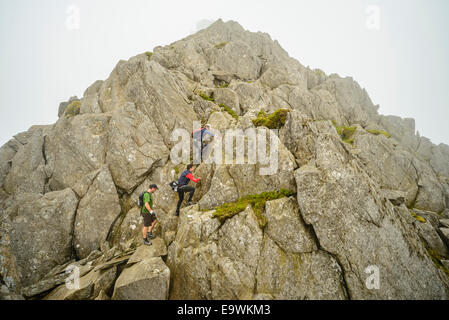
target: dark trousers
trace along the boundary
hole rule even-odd
[[[190,186],[186,186],[183,186],[178,189],[179,200],[177,206],[176,213],[179,214],[180,208],[184,199],[184,195],[185,193],[189,193],[189,196],[188,201],[192,201],[193,196],[195,192],[195,188]]]

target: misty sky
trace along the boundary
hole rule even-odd
[[[99,79],[106,79],[118,61],[152,49],[159,45],[167,45],[192,33],[209,21],[218,19],[238,21],[246,30],[267,32],[293,57],[305,65],[342,76],[352,76],[369,94],[374,103],[380,105],[380,113],[415,118],[419,132],[437,144],[441,142],[449,143],[449,18],[449,0],[374,0],[242,1],[195,1],[94,0],[89,1],[43,0],[0,0],[0,102],[0,146],[18,132],[25,131],[33,124],[50,124],[56,122],[59,103],[75,95],[81,98],[86,88]],[[79,26],[73,18],[79,8]]]

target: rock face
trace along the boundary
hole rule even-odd
[[[414,299],[423,299],[427,298],[440,299],[447,298],[447,288],[425,251],[416,232],[411,231],[406,219],[410,217],[407,208],[403,207],[396,209],[388,202],[383,201],[376,192],[375,186],[371,180],[346,151],[342,150],[342,142],[331,136],[318,136],[316,143],[316,157],[315,162],[302,167],[295,172],[298,189],[298,203],[306,223],[312,225],[321,247],[336,257],[342,266],[350,297],[356,299],[391,299],[399,297]],[[366,279],[365,269],[373,265],[379,268],[382,278],[382,288],[378,290],[369,290],[362,279]],[[408,276],[408,271],[416,275],[413,279]],[[397,287],[398,280],[403,284]]]
[[[69,114],[65,110],[76,97],[60,104],[58,122],[47,126],[36,126],[16,135],[0,149],[0,299],[6,299],[273,299],[449,299],[449,145],[433,145],[430,140],[415,133],[415,120],[380,115],[368,94],[354,79],[307,68],[291,57],[266,33],[245,31],[237,22],[218,20],[208,28],[173,43],[119,62],[107,79],[93,83],[79,100],[80,108]],[[174,216],[178,197],[167,184],[180,176],[191,156],[186,154],[183,165],[175,161],[179,141],[171,134],[178,128],[189,137],[199,122],[211,124],[217,135],[209,142],[210,156],[224,161],[217,163],[201,163],[194,174],[202,180],[197,185],[193,205],[183,205],[180,217]],[[256,128],[253,121],[262,111],[270,116],[280,109],[288,109],[287,117],[264,125],[280,129],[271,137],[278,146],[276,161],[271,163],[250,163],[248,153],[244,154],[244,165],[225,157],[238,154],[236,149],[229,153],[220,149],[220,136],[232,129],[247,151],[250,141],[244,130]],[[142,246],[142,220],[137,196],[154,183],[160,187],[154,195],[154,207],[158,220],[152,247]],[[217,206],[231,203],[239,207],[239,198],[288,189],[294,196],[240,206],[239,212],[223,220],[212,217]],[[70,265],[79,267],[81,287],[69,289],[64,283],[67,278],[64,269]],[[191,142],[182,142],[184,147],[191,147]],[[275,149],[271,143],[265,154]],[[277,169],[272,172],[267,168],[271,164]]]
[[[112,224],[121,212],[118,195],[111,176],[107,167],[103,167],[98,173],[84,196],[80,201],[75,222],[74,237],[74,244],[78,257],[85,258],[92,251],[99,248],[101,243],[106,240]]]
[[[142,260],[133,266],[123,271],[122,273],[116,282],[112,300],[164,300],[168,298],[168,293],[170,278],[170,271],[160,257],[155,257]]]
[[[44,195],[25,193],[17,195],[14,200],[14,204],[5,212],[8,222],[3,224],[4,228],[8,225],[9,229],[1,231],[8,233],[10,238],[10,249],[15,258],[22,285],[27,286],[37,281],[54,267],[68,261],[71,256],[71,239],[78,200],[71,189],[48,193]]]

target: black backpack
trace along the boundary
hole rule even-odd
[[[138,198],[137,203],[138,207],[142,208],[144,205],[143,198],[145,193],[148,193],[148,191],[144,191],[146,192],[141,193]]]
[[[169,183],[170,186],[174,192],[177,192],[179,187],[179,183],[176,181],[171,181],[173,182]]]

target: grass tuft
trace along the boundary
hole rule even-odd
[[[341,138],[343,142],[353,145],[354,140],[352,137],[352,136],[357,128],[356,126],[341,126],[337,124],[335,120],[332,120],[332,122],[337,131],[338,135],[340,135]]]
[[[410,214],[418,221],[422,223],[426,223],[427,221],[426,219],[421,216],[420,216],[413,211],[410,211]]]
[[[226,112],[231,115],[234,119],[238,121],[239,119],[239,117],[235,111],[223,104],[218,105]]]
[[[222,42],[217,44],[213,47],[220,49],[223,49],[229,42]]]
[[[80,113],[81,101],[80,101],[76,100],[78,101],[74,101],[71,103],[69,105],[66,109],[64,113],[65,117],[68,118],[74,117]]]
[[[209,96],[203,92],[199,92],[200,93],[198,95],[202,98],[207,101],[215,102],[215,99],[213,98],[213,94],[210,96]]]
[[[279,190],[281,191],[276,191],[264,192],[260,194],[254,195],[250,195],[240,198],[236,202],[230,203],[226,203],[220,206],[216,207],[212,217],[220,220],[220,222],[224,222],[226,219],[230,218],[246,209],[248,205],[251,205],[260,227],[263,228],[267,225],[267,221],[266,217],[262,214],[265,209],[266,202],[294,195],[294,192],[284,189]]]
[[[387,132],[383,130],[378,130],[374,129],[372,130],[368,130],[366,131],[374,135],[378,135],[381,134],[388,138],[391,138],[391,135]]]
[[[279,129],[283,126],[285,125],[288,113],[291,111],[287,109],[280,109],[271,114],[272,115],[267,115],[264,111],[260,111],[258,114],[257,118],[252,120],[253,124],[257,127],[262,126],[264,126],[270,129]]]

